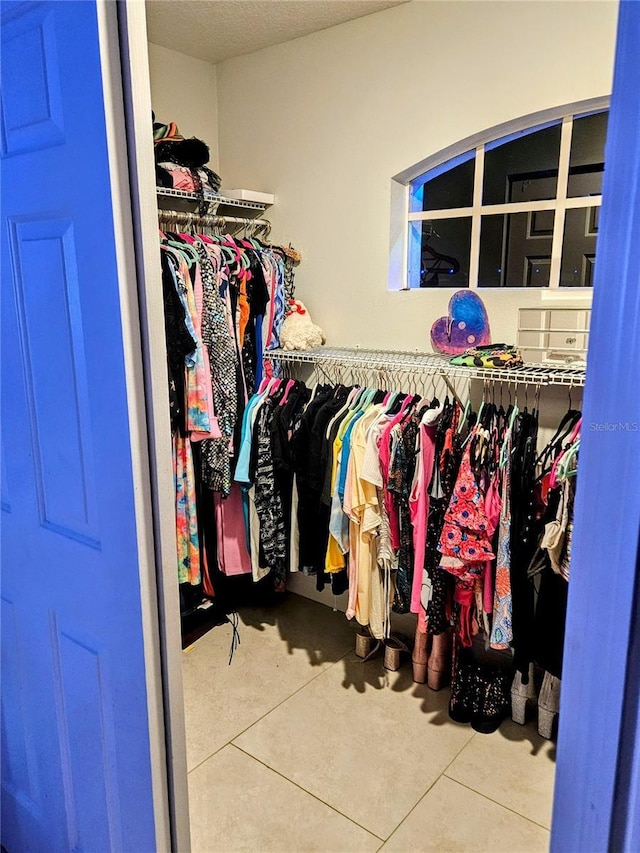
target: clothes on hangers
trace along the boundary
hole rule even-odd
[[[255,240],[234,239],[229,235],[210,236],[181,233],[161,233],[160,247],[165,313],[165,324],[176,495],[176,525],[179,581],[195,585],[202,583],[207,594],[214,595],[214,571],[230,575],[253,571],[246,545],[246,497],[233,482],[246,403],[262,379],[262,352],[278,346],[278,335],[284,316],[284,261],[281,255]]]
[[[533,630],[533,658],[536,664],[556,678],[561,678],[568,585],[571,571],[571,543],[573,527],[573,515],[581,421],[578,412],[570,412],[570,436],[564,445],[567,433],[558,440],[558,432],[540,456],[544,464],[536,484],[536,493],[540,534],[538,547],[529,565],[528,574],[537,591]]]
[[[335,594],[349,588],[347,616],[368,627],[378,639],[388,634],[390,609],[407,613],[410,607],[414,565],[413,532],[408,499],[412,489],[416,455],[420,448],[415,445],[424,412],[418,409],[419,398],[405,395],[390,402],[391,395],[323,384],[301,411],[298,423],[289,436],[297,501],[295,519],[291,513],[290,521],[297,522],[298,566],[304,573],[315,574],[319,590],[329,581]],[[271,452],[265,444],[268,423],[282,389],[272,387],[257,394],[247,408],[262,405],[266,420],[253,426],[248,418],[243,427],[242,448],[251,440],[256,454],[269,461],[277,437],[280,454],[284,445],[284,430],[271,429]],[[268,541],[273,529],[279,529],[284,497],[291,493],[291,478],[281,484],[279,496],[268,495],[273,516],[260,518],[260,542]],[[271,552],[270,566],[276,588],[282,588],[281,553]],[[248,475],[246,486],[261,487],[256,475]],[[424,490],[429,486],[431,469],[426,473]],[[394,548],[392,526],[399,544]],[[433,422],[438,421],[438,411],[434,410]],[[422,433],[429,435],[426,424]],[[447,414],[453,411],[448,403]]]
[[[248,536],[249,549],[254,580],[258,580],[271,573],[276,591],[283,591],[287,572],[290,568],[290,540],[291,515],[294,503],[294,470],[291,448],[284,441],[296,426],[300,410],[311,394],[303,383],[297,382],[283,385],[279,379],[273,379],[266,388],[259,390],[248,403],[246,416],[243,420],[239,459],[235,474],[236,481],[241,484],[248,510],[245,514]]]
[[[453,491],[462,455],[463,437],[458,434],[458,423],[461,413],[459,406],[446,401],[436,435],[433,468],[429,488],[429,502],[423,576],[419,614],[421,626],[431,634],[440,635],[450,627],[452,608],[452,576],[440,566],[441,554],[438,548],[446,511]]]
[[[416,613],[418,631],[437,637],[454,630],[460,646],[472,649],[474,637],[485,635],[483,644],[505,654],[522,674],[523,685],[532,662],[543,661],[555,677],[559,677],[558,655],[563,625],[555,625],[553,642],[540,639],[545,612],[563,620],[563,601],[551,577],[569,580],[571,515],[579,436],[574,428],[569,438],[559,430],[548,448],[538,455],[538,412],[512,406],[506,411],[486,399],[479,412],[463,412],[457,400],[431,401],[393,390],[368,389],[324,382],[311,390],[300,381],[266,377],[246,405],[239,434],[235,480],[241,485],[245,537],[236,537],[246,548],[254,581],[269,578],[273,590],[283,591],[289,571],[299,571],[315,576],[318,590],[329,583],[335,595],[348,590],[347,618],[353,618],[379,640],[389,637],[391,613]],[[535,560],[541,577],[534,581],[531,566]]]

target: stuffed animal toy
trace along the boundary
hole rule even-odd
[[[290,299],[280,334],[280,347],[288,351],[303,350],[317,347],[325,343],[326,338],[321,328],[312,322],[308,311],[300,300]]]

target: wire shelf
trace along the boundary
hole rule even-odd
[[[268,350],[263,354],[267,360],[294,363],[304,363],[322,366],[340,366],[364,369],[368,371],[382,371],[403,372],[411,374],[422,373],[433,375],[440,374],[449,378],[474,379],[540,386],[554,385],[576,387],[583,387],[585,383],[585,371],[583,367],[563,366],[551,366],[539,363],[527,363],[517,368],[501,369],[455,366],[451,364],[447,356],[432,353],[323,347],[304,351]]]
[[[219,206],[225,206],[247,210],[253,210],[259,212],[264,212],[269,205],[259,202],[247,201],[225,197],[219,194],[204,190],[203,194],[204,200],[213,208],[212,213]],[[201,196],[196,193],[183,190],[160,187],[156,187],[158,197],[178,198],[197,203],[201,202]]]

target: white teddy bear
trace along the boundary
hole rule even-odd
[[[321,328],[312,322],[308,311],[300,300],[290,299],[280,334],[280,347],[288,351],[303,350],[317,347],[325,343],[326,338]]]

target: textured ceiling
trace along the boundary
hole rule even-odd
[[[227,59],[287,41],[406,2],[408,0],[147,0],[146,4],[149,41],[214,64]]]

